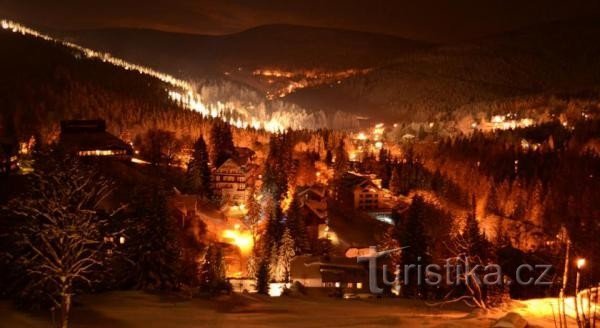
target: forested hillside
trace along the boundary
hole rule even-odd
[[[542,94],[564,93],[594,89],[600,84],[600,66],[597,59],[600,55],[600,24],[593,21],[555,23],[459,44],[440,46],[423,52],[404,55],[397,58],[393,64],[372,71],[367,74],[353,77],[336,84],[303,89],[291,95],[289,99],[309,108],[318,108],[327,111],[343,109],[355,113],[360,113],[381,119],[409,119],[424,120],[441,112],[451,113],[465,107],[475,111],[491,111],[496,103],[511,102],[514,97],[526,97]]]
[[[133,138],[151,128],[156,128],[174,131],[179,136],[189,136],[194,138],[207,129],[210,120],[202,118],[200,114],[183,109],[169,99],[166,84],[157,79],[105,63],[99,60],[87,58],[75,50],[67,48],[59,44],[13,33],[0,31],[0,42],[8,51],[0,52],[0,92],[3,96],[0,100],[0,134],[25,138],[38,134],[44,142],[52,142],[58,135],[60,121],[66,119],[86,119],[101,118],[107,120],[109,129],[116,134]]]

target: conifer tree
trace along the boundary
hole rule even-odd
[[[347,152],[346,152],[344,140],[342,139],[338,145],[335,149],[335,161],[334,166],[333,164],[335,174],[338,176],[345,172],[349,169],[349,161]]]
[[[473,198],[472,208],[467,217],[462,235],[468,256],[477,257],[486,263],[492,259],[493,252],[492,251],[492,247],[485,235],[481,230],[476,216],[475,203],[475,199]]]
[[[212,163],[215,168],[217,168],[223,164],[224,162],[235,154],[235,146],[234,146],[232,134],[230,126],[224,122],[217,121],[213,125],[211,131],[212,160]]]
[[[273,281],[280,282],[283,278],[283,267],[279,257],[279,253],[277,243],[273,243],[270,250],[269,261],[269,269],[270,280]]]
[[[195,142],[191,161],[188,165],[188,168],[186,176],[186,182],[190,192],[198,194],[207,199],[212,199],[213,195],[211,185],[211,174],[209,166],[209,158],[205,140],[201,137]]]
[[[398,196],[401,192],[402,186],[402,182],[399,170],[400,170],[398,166],[396,166],[392,169],[392,173],[389,185],[390,192],[394,195]]]
[[[306,251],[308,251],[308,243],[305,216],[303,215],[300,200],[297,192],[294,196],[287,213],[286,227],[289,231],[292,238],[294,242],[294,247],[296,254],[301,254]]]
[[[253,242],[255,248],[257,243],[258,237],[258,225],[261,219],[261,205],[258,201],[255,194],[255,190],[252,186],[248,193],[248,197],[246,201],[247,212],[244,217],[243,221],[246,227],[251,231]]]
[[[216,245],[212,245],[208,248],[204,263],[201,270],[201,289],[210,294],[214,295],[222,291],[231,289],[226,279],[226,269],[224,261],[222,248]]]
[[[421,265],[422,269],[429,263],[428,240],[425,230],[424,225],[425,202],[423,198],[417,195],[413,197],[412,203],[408,211],[407,217],[400,234],[400,243],[403,247],[407,246],[408,248],[404,249],[402,253],[402,267],[406,268],[409,265]],[[406,296],[416,297],[420,297],[424,296],[425,284],[418,282],[418,276],[417,269],[409,271],[409,274],[403,273],[406,277]],[[425,274],[421,272],[421,278]]]
[[[291,262],[296,254],[294,250],[295,246],[292,237],[288,228],[286,228],[282,236],[279,249],[279,271],[278,273],[281,278],[282,276],[285,283],[289,282],[291,266]]]
[[[180,263],[177,230],[176,222],[169,212],[167,204],[167,195],[160,185],[153,185],[136,192],[138,196],[134,201],[134,206],[136,210],[136,219],[132,219],[129,225],[130,242],[126,243],[126,253],[135,265],[134,270],[136,283],[138,288],[146,289],[167,290],[175,288],[177,284],[177,272]]]
[[[270,282],[269,275],[269,265],[268,260],[262,259],[258,267],[258,270],[256,276],[256,285],[257,293],[264,295],[269,295],[269,287],[270,289],[269,282]]]

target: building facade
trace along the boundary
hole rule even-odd
[[[249,184],[253,183],[253,166],[250,164],[241,165],[237,160],[230,158],[212,172],[212,185],[215,192],[222,200],[224,202],[235,204],[240,204],[245,202],[248,196],[248,190]]]
[[[357,263],[355,258],[335,257],[327,259],[313,256],[297,256],[292,261],[290,271],[290,278],[293,283],[297,282],[308,288],[341,288],[347,290],[352,290],[358,292],[368,292],[368,273],[366,269],[363,265]]]
[[[379,181],[373,177],[350,172],[348,172],[342,176],[335,192],[336,199],[344,204],[357,210],[368,211],[373,211],[384,207],[385,194],[383,189],[380,186]]]

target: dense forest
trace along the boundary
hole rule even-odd
[[[161,129],[175,132],[178,137],[193,141],[202,134],[207,135],[212,119],[203,118],[200,114],[182,109],[179,105],[170,100],[167,93],[169,86],[157,79],[111,65],[96,59],[85,58],[81,53],[58,44],[3,31],[0,34],[2,44],[11,44],[11,50],[0,53],[0,66],[3,72],[0,85],[0,92],[5,95],[0,100],[0,135],[15,136],[24,141],[35,134],[45,143],[52,143],[58,138],[60,121],[66,119],[89,119],[100,118],[105,119],[111,132],[129,141],[151,129]]]

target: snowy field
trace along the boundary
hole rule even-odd
[[[267,298],[256,296],[234,295],[211,301],[197,299],[186,300],[138,292],[113,292],[100,295],[89,296],[79,299],[77,306],[73,310],[71,327],[135,328],[160,327],[190,328],[203,327],[389,327],[490,327],[507,311],[494,311],[490,313],[481,313],[457,305],[441,309],[428,307],[423,302],[399,299],[345,300],[322,297],[297,297]],[[0,304],[0,327],[51,327],[50,315],[25,313],[14,310],[9,303],[4,302]],[[523,305],[511,309],[523,314],[533,327],[554,327],[552,316],[536,316],[535,312]]]

